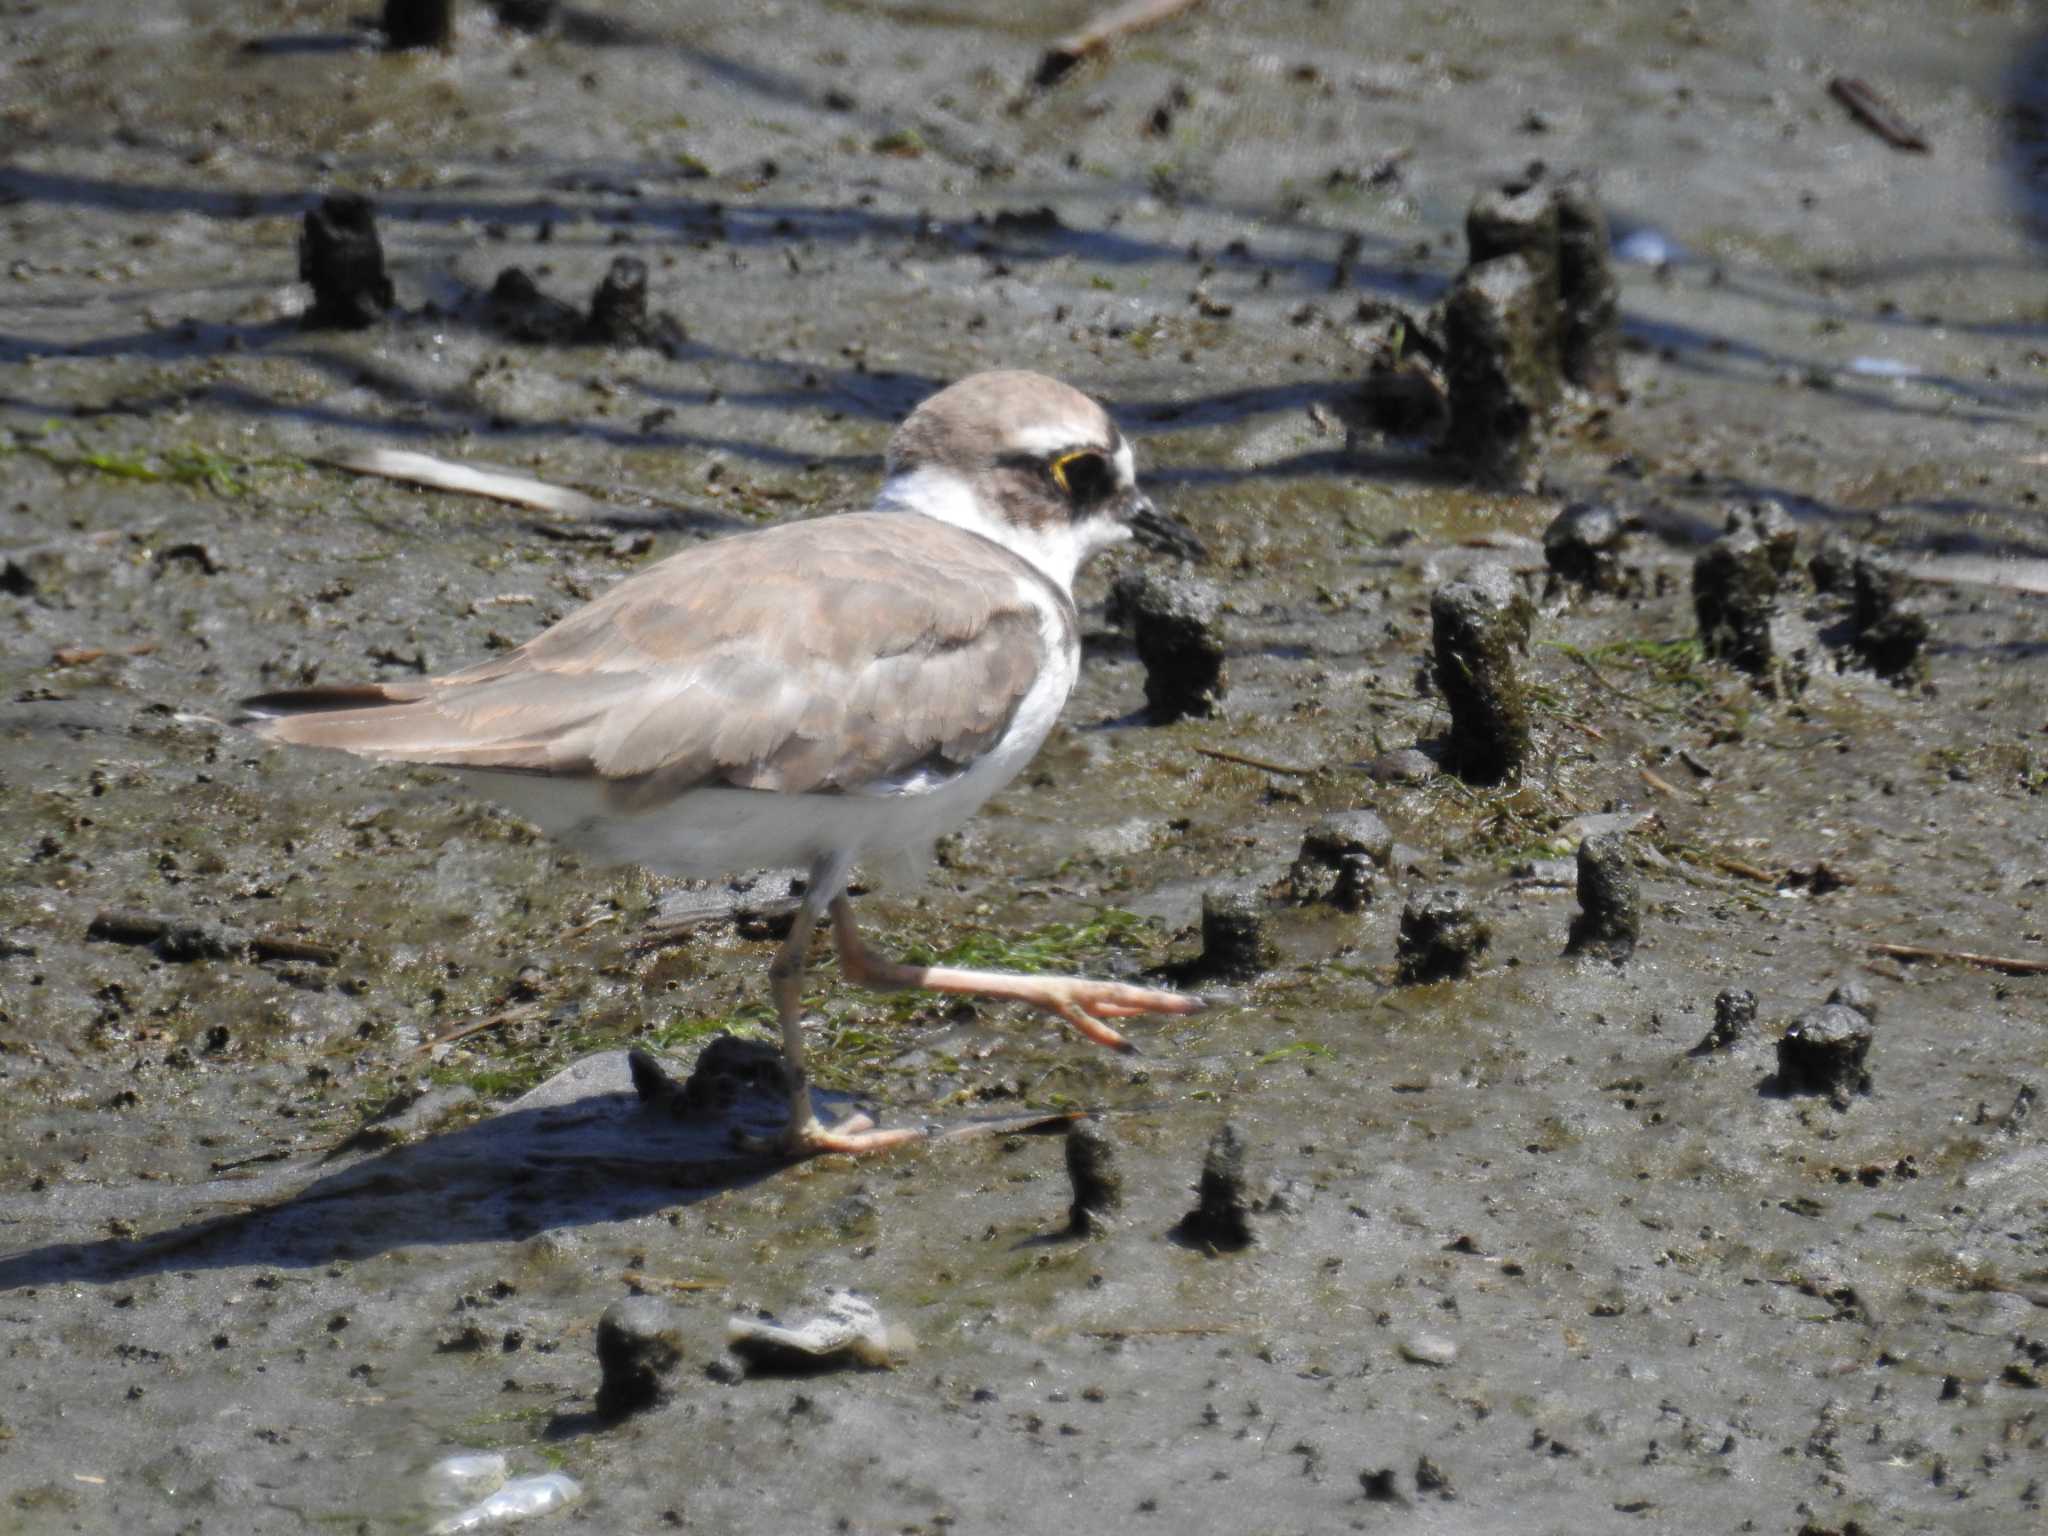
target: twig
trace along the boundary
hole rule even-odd
[[[1835,76],[1829,81],[1828,92],[1861,124],[1891,146],[1904,151],[1926,153],[1930,145],[1920,131],[1907,121],[1866,82],[1853,77]]]
[[[642,1272],[630,1270],[623,1273],[622,1278],[627,1285],[644,1290],[657,1287],[679,1292],[702,1292],[722,1289],[729,1283],[725,1280],[712,1278],[682,1279],[652,1276]]]
[[[1114,1340],[1148,1337],[1204,1337],[1224,1335],[1243,1331],[1243,1325],[1229,1324],[1083,1329],[1079,1331],[1081,1337]]]
[[[1872,941],[1867,947],[1873,952],[1900,959],[1940,961],[1972,965],[2016,975],[2048,974],[2048,961],[1990,955],[1971,951],[1949,950],[1926,946]]]
[[[255,959],[329,966],[338,964],[343,951],[335,946],[277,935],[258,935],[248,941],[249,952]]]
[[[1201,755],[1217,760],[1281,775],[1303,777],[1313,776],[1317,770],[1281,764],[1225,749],[1196,746],[1193,750]]]
[[[1716,855],[1712,862],[1719,868],[1748,880],[1775,886],[1779,883],[1779,875],[1765,868],[1725,855]]]
[[[521,1007],[509,1009],[424,1042],[416,1048],[415,1054],[424,1054],[434,1049],[507,1024],[525,1022],[540,1015],[545,1011],[538,1005],[529,1005]]]
[[[1681,792],[1675,786],[1646,766],[1639,765],[1639,774],[1644,783],[1655,792],[1670,797],[1677,798]]]
[[[1042,89],[1063,79],[1083,58],[1102,50],[1118,38],[1163,22],[1191,7],[1196,0],[1129,0],[1054,42],[1041,58],[1033,82]]]

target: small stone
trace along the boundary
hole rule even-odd
[[[1370,903],[1378,872],[1389,867],[1394,839],[1384,820],[1368,809],[1330,815],[1308,828],[1287,881],[1288,893],[1296,903],[1327,903],[1346,911],[1358,911]]]
[[[1611,833],[1581,841],[1577,856],[1577,892],[1581,910],[1572,923],[1565,953],[1586,954],[1618,964],[1631,956],[1640,935],[1640,902],[1637,878],[1623,834]]]
[[[1068,1232],[1081,1237],[1101,1230],[1122,1204],[1122,1178],[1116,1166],[1115,1145],[1101,1122],[1093,1117],[1076,1122],[1069,1130],[1065,1142],[1065,1162],[1072,1189]]]
[[[1413,984],[1467,976],[1491,941],[1490,928],[1475,915],[1462,891],[1446,887],[1413,896],[1403,908],[1397,940],[1398,973],[1402,982]]]
[[[1204,891],[1202,902],[1202,951],[1193,969],[1201,976],[1223,979],[1249,979],[1272,967],[1277,951],[1265,932],[1265,915],[1261,892],[1252,886],[1229,886]]]
[[[1253,1244],[1246,1184],[1246,1147],[1235,1126],[1226,1122],[1215,1132],[1207,1148],[1197,1190],[1197,1205],[1173,1228],[1172,1236],[1188,1245],[1215,1251],[1239,1251]]]
[[[1900,609],[1900,578],[1868,556],[1856,559],[1852,570],[1854,647],[1861,658],[1879,675],[1894,680],[1907,680],[1924,670],[1923,652],[1931,634],[1926,618]]]
[[[1702,646],[1707,655],[1754,674],[1768,673],[1774,660],[1771,630],[1779,579],[1770,551],[1754,530],[1743,528],[1722,537],[1696,558],[1693,571],[1693,598]]]
[[[1456,1499],[1456,1494],[1448,1474],[1427,1455],[1418,1456],[1414,1476],[1418,1493],[1434,1493],[1440,1500],[1448,1501]]]
[[[1412,1363],[1437,1368],[1447,1367],[1457,1360],[1459,1352],[1456,1342],[1445,1336],[1424,1332],[1413,1334],[1401,1341],[1399,1348],[1402,1358]]]
[[[1745,989],[1727,989],[1718,994],[1714,1003],[1714,1022],[1707,1033],[1688,1053],[1694,1056],[1702,1056],[1733,1048],[1754,1033],[1758,1010],[1756,994]]]
[[[325,196],[318,207],[306,213],[298,243],[299,276],[314,289],[314,300],[300,322],[306,329],[362,329],[372,325],[395,303],[395,291],[386,271],[371,200],[359,194],[341,193]]]
[[[1797,559],[1797,526],[1780,502],[1769,498],[1762,498],[1755,501],[1729,504],[1725,509],[1725,531],[1731,533],[1747,530],[1755,535],[1764,546],[1773,571],[1781,580],[1792,572]]]
[[[1865,1065],[1873,1037],[1871,1021],[1859,1011],[1839,1004],[1827,1004],[1800,1015],[1778,1041],[1777,1090],[1789,1094],[1820,1094],[1828,1096],[1837,1108],[1846,1108],[1852,1095],[1868,1095],[1872,1081]]]
[[[666,1382],[683,1356],[678,1317],[668,1305],[651,1296],[631,1296],[611,1304],[600,1317],[596,1331],[596,1351],[603,1378],[595,1398],[597,1414],[608,1419],[620,1419],[666,1400],[670,1392]]]
[[[1377,756],[1366,765],[1368,776],[1378,783],[1396,785],[1417,785],[1427,782],[1442,772],[1442,765],[1427,752],[1412,747],[1391,751]]]
[[[1636,520],[1611,508],[1581,501],[1567,506],[1544,530],[1543,541],[1546,563],[1560,579],[1600,591],[1615,591],[1622,586],[1621,560]]]
[[[1146,673],[1147,715],[1154,724],[1167,724],[1183,718],[1213,716],[1226,690],[1225,651],[1219,622],[1221,595],[1211,583],[1192,577],[1141,569],[1122,573],[1112,585],[1108,606],[1109,622],[1128,629]]]
[[[1863,980],[1851,977],[1837,984],[1828,994],[1827,1003],[1850,1008],[1862,1014],[1873,1023],[1877,1022],[1879,1015],[1879,1007],[1872,989]]]
[[[1445,766],[1475,784],[1497,784],[1518,777],[1531,744],[1528,710],[1513,656],[1514,648],[1527,645],[1533,608],[1504,566],[1480,566],[1464,579],[1439,588],[1431,598],[1434,676],[1451,714]]]

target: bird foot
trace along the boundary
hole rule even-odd
[[[1088,1040],[1123,1053],[1136,1053],[1137,1047],[1107,1021],[1151,1014],[1184,1015],[1202,1011],[1206,1003],[1198,996],[1114,982],[1058,977],[1030,979],[1042,989],[1037,996],[1027,998],[1061,1017]]]
[[[855,1113],[831,1128],[809,1115],[790,1123],[778,1136],[765,1137],[735,1132],[735,1143],[744,1151],[796,1161],[828,1153],[859,1155],[890,1150],[928,1137],[926,1130],[915,1128],[879,1129],[867,1114]]]

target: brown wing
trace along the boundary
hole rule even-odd
[[[377,759],[607,779],[628,799],[709,783],[794,793],[857,788],[934,762],[962,764],[997,740],[1047,660],[1034,591],[1051,596],[1072,623],[1068,600],[1020,559],[983,538],[905,513],[859,513],[768,529],[689,550],[629,579],[516,650],[445,677],[395,685],[294,691],[247,700],[251,727],[277,740],[335,748]]]

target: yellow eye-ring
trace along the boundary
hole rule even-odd
[[[1067,473],[1067,466],[1088,455],[1079,451],[1060,456],[1052,461],[1050,465],[1051,475],[1062,492],[1071,496],[1072,492]]]

